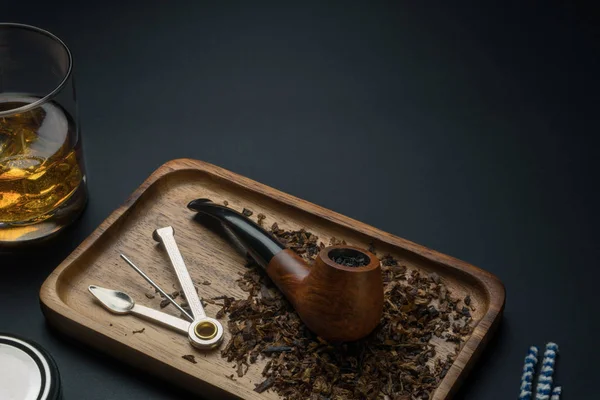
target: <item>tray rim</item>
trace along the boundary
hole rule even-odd
[[[163,177],[174,172],[187,170],[200,171],[219,178],[258,194],[269,197],[288,206],[314,215],[356,232],[366,235],[392,246],[398,247],[450,269],[459,274],[466,274],[476,281],[486,294],[488,302],[487,310],[458,354],[452,365],[434,393],[433,400],[449,399],[457,390],[497,329],[501,320],[506,300],[506,293],[504,285],[495,275],[466,262],[386,232],[362,222],[338,213],[204,161],[188,158],[177,158],[166,162],[153,171],[128,198],[125,202],[111,213],[53,270],[40,287],[39,298],[42,312],[47,320],[61,331],[59,324],[75,325],[102,340],[106,345],[122,347],[139,354],[161,366],[167,376],[175,373],[174,368],[150,356],[122,344],[94,329],[96,322],[76,312],[65,303],[55,298],[56,288],[60,275],[97,241],[109,227],[118,221],[139,199],[146,190]],[[183,386],[188,386],[194,378],[190,375]],[[102,351],[97,345],[83,339],[78,338]],[[212,383],[202,380],[204,385],[214,387]],[[141,362],[133,363],[126,361],[144,369]],[[223,389],[215,387],[216,391]],[[183,372],[176,370],[179,375]]]

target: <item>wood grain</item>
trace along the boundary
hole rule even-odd
[[[201,197],[209,198],[216,202],[229,201],[229,206],[241,211],[244,207],[267,216],[266,225],[277,222],[282,229],[307,228],[327,244],[333,236],[363,249],[373,242],[379,254],[389,253],[409,268],[438,274],[456,297],[463,297],[469,294],[476,309],[472,314],[475,326],[473,333],[464,344],[455,361],[434,394],[434,400],[449,399],[470,370],[499,323],[505,302],[505,289],[496,277],[472,265],[379,230],[355,220],[286,194],[221,168],[197,160],[181,159],[168,162],[157,170],[116,210],[50,274],[39,291],[42,310],[48,321],[64,333],[120,360],[170,381],[206,398],[278,399],[277,394],[270,392],[259,394],[253,391],[254,385],[260,383],[264,360],[252,366],[244,377],[238,378],[232,364],[221,358],[218,350],[203,352],[193,349],[184,336],[131,316],[119,316],[111,314],[97,304],[87,290],[88,285],[94,284],[127,292],[140,304],[159,309],[160,298],[149,299],[145,295],[151,289],[139,276],[119,259],[119,252],[126,254],[163,287],[175,290],[177,281],[166,255],[150,236],[155,228],[171,225],[175,228],[177,242],[192,277],[199,285],[199,296],[211,297],[227,294],[241,299],[247,296],[234,282],[244,270],[245,256],[233,250],[232,244],[193,220],[194,213],[185,208],[189,201]],[[436,344],[437,358],[454,352],[454,345],[441,340]],[[205,311],[213,318],[219,307],[208,305]],[[195,354],[196,365],[181,357],[187,354]],[[172,305],[162,310],[177,315]],[[142,327],[146,328],[142,334],[132,334]],[[225,343],[231,338],[225,328]],[[234,380],[227,377],[234,374]]]
[[[290,249],[283,250],[272,259],[267,268],[268,275],[290,301],[306,326],[318,335],[331,342],[344,342],[358,340],[370,334],[380,322],[383,309],[383,285],[379,258],[365,250],[349,246],[331,246],[322,249],[318,255],[312,268],[308,267],[303,260]],[[344,267],[331,260],[327,253],[336,249],[341,250],[354,249],[368,256],[370,260],[368,265],[361,267]]]

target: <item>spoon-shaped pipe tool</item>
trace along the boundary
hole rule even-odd
[[[123,292],[105,288],[94,285],[90,285],[88,289],[94,296],[106,309],[115,314],[120,315],[132,314],[157,323],[161,325],[172,329],[180,333],[187,335],[191,325],[189,322],[162,312],[140,305],[136,304],[134,300],[127,294]]]
[[[191,323],[177,317],[136,304],[132,298],[126,293],[93,285],[89,287],[90,292],[96,297],[105,308],[114,313],[121,315],[130,313],[148,319],[186,334],[191,344],[198,349],[209,349],[217,347],[223,340],[223,328],[218,320],[208,317],[205,313],[186,266],[175,242],[173,228],[169,226],[155,230],[153,237],[164,245],[166,249],[188,303],[192,312],[192,316],[178,304],[146,274],[133,263],[129,258],[122,254],[120,255],[130,266],[167,299],[176,306]]]

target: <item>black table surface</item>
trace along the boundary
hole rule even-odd
[[[40,343],[54,356],[62,374],[65,399],[189,399],[189,394],[62,336],[46,323],[39,304],[39,287],[50,272],[162,163],[182,156],[204,160],[495,273],[506,287],[507,299],[502,325],[456,397],[462,399],[517,399],[522,363],[528,347],[554,341],[561,347],[555,379],[564,389],[563,399],[599,398],[595,391],[600,354],[597,343],[599,278],[598,211],[599,58],[598,21],[590,8],[542,1],[537,8],[503,2],[498,6],[460,6],[451,1],[423,6],[406,3],[288,3],[284,5],[254,3],[190,2],[15,2],[1,5],[0,20],[36,25],[59,35],[73,52],[90,201],[82,217],[53,242],[38,252],[0,257],[0,331],[23,335]]]

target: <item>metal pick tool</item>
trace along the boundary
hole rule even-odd
[[[201,349],[210,349],[218,346],[223,341],[223,328],[219,321],[207,316],[203,308],[185,264],[175,241],[173,228],[170,226],[154,230],[153,237],[157,241],[162,243],[167,252],[192,313],[192,316],[184,310],[163,290],[131,261],[125,255],[120,256],[148,282],[174,304],[192,323],[186,321],[168,314],[135,304],[134,300],[125,293],[93,285],[89,287],[90,292],[100,301],[103,306],[113,313],[121,315],[131,313],[145,318],[171,328],[181,333],[187,333],[189,340],[194,347]]]

